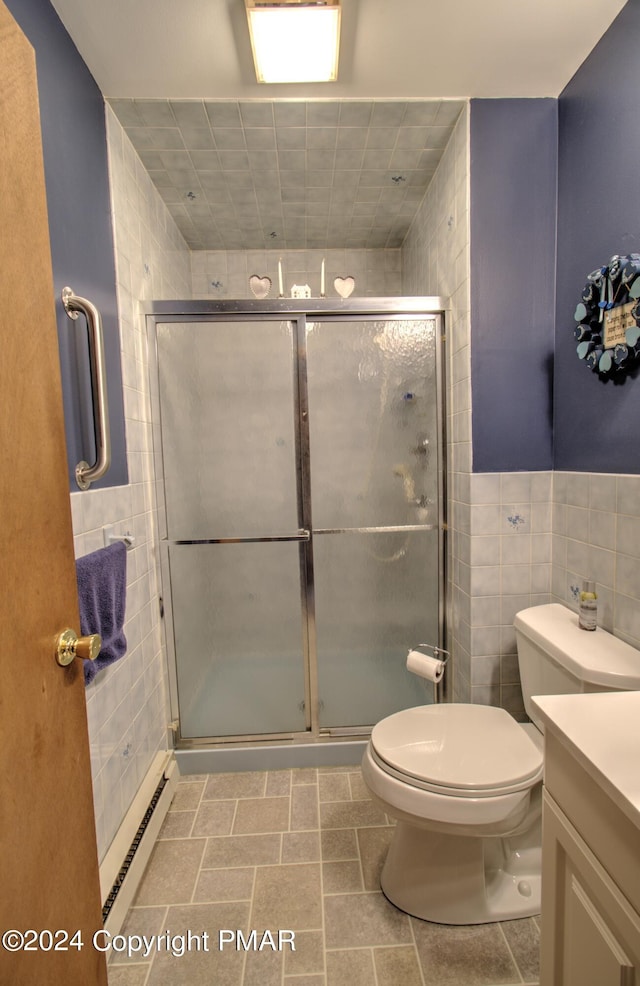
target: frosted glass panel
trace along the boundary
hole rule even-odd
[[[157,329],[160,405],[168,533],[169,539],[201,539],[213,537],[268,535],[295,532],[298,528],[294,418],[294,356],[291,322],[251,321],[160,324]]]
[[[438,644],[438,531],[419,531],[400,533],[349,533],[316,535],[314,546],[320,721],[323,727],[371,725],[399,709],[434,701],[433,685],[406,671],[405,663],[408,650],[420,643]]]
[[[436,524],[438,519],[437,500],[438,483],[435,349],[436,343],[436,323],[434,319],[311,323],[307,330],[311,478],[314,528],[330,528]]]
[[[298,544],[286,542],[213,545],[171,545],[169,549],[181,733],[186,738],[305,730],[304,698],[305,692]]]
[[[182,738],[253,736],[369,726],[399,709],[434,701],[434,687],[406,671],[406,652],[419,643],[438,644],[440,636],[439,476],[441,472],[437,374],[438,317],[331,317],[306,322],[307,353],[288,320],[221,315],[177,323],[165,322],[156,326],[159,420],[156,426],[163,466],[169,567],[180,730]],[[300,564],[304,543],[273,538],[298,537],[301,527],[309,528],[311,541],[303,570]],[[317,675],[319,702],[312,710],[306,707],[309,690],[314,696]]]

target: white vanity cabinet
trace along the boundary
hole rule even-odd
[[[535,699],[545,724],[545,788],[543,814],[542,933],[540,986],[640,986],[640,693],[608,693],[604,695],[557,696]]]

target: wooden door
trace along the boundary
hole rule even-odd
[[[56,664],[54,641],[65,627],[79,628],[54,302],[43,170],[34,54],[24,35],[0,0],[0,677],[0,935],[16,930],[0,941],[0,984],[15,986],[93,986],[107,981],[104,955],[93,947],[92,937],[102,924],[83,671],[77,660],[66,670]]]

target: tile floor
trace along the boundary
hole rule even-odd
[[[410,918],[390,904],[379,890],[379,873],[393,826],[369,799],[357,766],[191,776],[182,777],[123,931],[127,942],[145,934],[153,944],[148,958],[111,954],[108,986],[313,986],[490,986],[538,983],[538,925],[535,918],[482,926],[441,926]],[[279,930],[295,932],[295,952],[283,935],[281,951],[276,950]],[[248,950],[239,939],[236,931],[241,931]]]

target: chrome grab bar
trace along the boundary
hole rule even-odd
[[[84,314],[87,322],[91,370],[96,460],[92,466],[83,460],[75,466],[75,475],[77,484],[80,489],[87,490],[91,483],[101,478],[107,471],[111,462],[111,450],[106,375],[102,321],[98,309],[88,300],[75,295],[70,287],[65,287],[62,292],[62,301],[67,314],[71,319],[76,320],[79,313]]]

